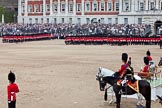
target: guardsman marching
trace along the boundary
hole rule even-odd
[[[8,108],[16,108],[16,93],[20,92],[19,91],[18,85],[15,83],[15,78],[16,80],[15,75],[15,74],[10,71],[10,73],[8,75],[9,84],[7,88],[8,96]]]

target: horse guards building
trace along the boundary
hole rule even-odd
[[[161,24],[162,26],[162,0],[18,0],[18,23],[72,23],[77,24],[77,23],[81,24],[90,23],[96,23],[115,24],[142,24],[142,23],[146,24],[150,24],[155,31]]]

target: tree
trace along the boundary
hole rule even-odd
[[[0,7],[0,22],[2,22],[2,14],[4,14],[4,19],[5,23],[10,23],[14,22],[14,12],[12,10],[6,9],[2,7]]]

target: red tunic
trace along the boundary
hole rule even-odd
[[[128,66],[128,64],[125,64],[121,65],[121,67],[118,72],[120,73],[120,76],[124,76],[123,75]]]
[[[10,85],[9,84],[7,88],[8,94],[8,101],[15,101],[16,99],[16,93],[20,92],[19,91],[19,89],[17,85],[18,84],[12,83]]]
[[[149,66],[147,65],[145,66],[144,67],[142,71],[143,72],[148,72],[149,70]]]
[[[150,56],[148,56],[149,61],[152,61],[152,57]]]
[[[144,77],[148,76],[149,70],[149,65],[145,65],[147,66],[144,66],[142,72],[141,70],[142,73],[137,74],[140,76],[144,76],[142,77],[146,76]]]

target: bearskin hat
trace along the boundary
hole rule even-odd
[[[126,53],[122,53],[122,62],[123,60],[126,64],[128,58],[128,54]]]
[[[152,55],[151,54],[149,50],[146,52],[147,57],[148,56]]]
[[[15,75],[11,70],[10,73],[8,75],[8,80],[13,83],[14,83],[16,78],[15,79]]]

